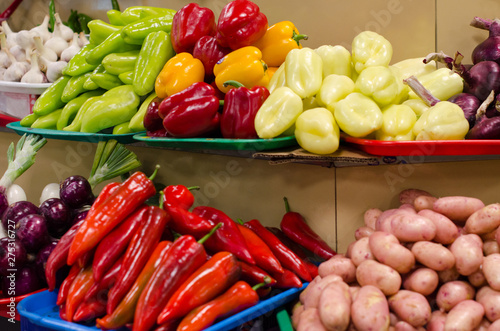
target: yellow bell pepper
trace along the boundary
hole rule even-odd
[[[159,74],[156,78],[155,85],[155,93],[162,99],[181,91],[195,83],[204,81],[205,72],[203,63],[199,59],[195,58],[189,53],[185,52],[182,52],[177,54],[168,60]]]
[[[319,92],[316,96],[317,102],[321,107],[325,107],[333,113],[337,102],[343,99],[348,95],[354,91],[355,87],[355,83],[348,76],[335,74],[331,74],[325,78]]]
[[[262,59],[262,53],[256,46],[246,46],[233,51],[225,56],[216,63],[214,67],[215,82],[220,91],[227,93],[232,86],[224,86],[225,81],[235,80],[242,84],[247,88],[251,88],[255,86],[267,86],[269,82],[269,77],[267,71],[267,64]]]
[[[295,49],[289,52],[285,60],[285,76],[286,86],[290,88],[303,99],[313,96],[318,92],[321,86],[323,78],[323,65],[321,57],[312,49],[306,47],[301,49]]]
[[[399,141],[414,140],[414,137],[412,129],[417,120],[417,117],[414,112],[409,106],[401,104],[402,105],[390,105],[382,109],[383,119],[383,123],[381,128],[374,133],[377,140],[394,141]]]
[[[372,98],[379,106],[383,107],[394,102],[398,96],[399,86],[396,78],[392,71],[386,66],[370,66],[363,70],[359,75],[355,83],[356,91],[360,92]]]
[[[388,66],[392,58],[393,50],[391,43],[378,33],[371,31],[363,31],[353,38],[351,51],[354,68],[360,74],[366,67],[373,66]]]
[[[296,121],[295,128],[295,136],[298,143],[302,148],[309,152],[317,154],[328,154],[333,153],[338,149],[339,145],[340,130],[332,113],[325,108],[318,107],[316,108],[310,109],[300,114]]]
[[[341,130],[351,136],[357,138],[364,137],[381,128],[383,123],[383,115],[377,103],[367,96],[358,92],[353,92],[336,104],[334,112],[334,116]]]
[[[423,75],[437,70],[437,65],[435,61],[429,61],[426,63],[424,63],[424,57],[418,58],[412,58],[403,60],[393,64],[389,67],[394,67],[399,69],[403,80],[411,76],[414,76],[418,78]]]
[[[429,107],[423,100],[419,99],[409,99],[405,101],[401,104],[409,106],[414,112],[418,119],[425,111],[426,111],[430,108]]]
[[[314,50],[321,56],[323,63],[323,79],[332,74],[344,75],[352,78],[352,60],[351,53],[344,47],[340,45],[324,45]]]
[[[441,101],[430,107],[426,112],[422,114],[413,127],[413,132],[416,136],[415,140],[460,140],[464,139],[469,130],[469,124],[467,120],[464,116],[463,110],[456,104],[446,101]]]
[[[264,36],[252,45],[261,50],[263,61],[268,65],[278,67],[284,62],[287,54],[293,49],[298,49],[303,48],[299,41],[303,39],[307,40],[307,35],[300,34],[293,23],[289,21],[281,21],[269,27],[268,28]]]
[[[459,93],[463,92],[464,84],[463,78],[458,74],[447,68],[441,68],[426,74],[419,76],[418,79],[423,86],[436,98],[440,100],[447,100],[452,96]],[[414,91],[409,91],[409,98],[419,98]]]

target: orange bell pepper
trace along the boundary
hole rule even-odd
[[[177,54],[166,62],[160,73],[157,77],[155,83],[155,91],[158,97],[162,99],[181,91],[196,82],[203,82],[205,74],[204,66],[200,59],[194,58],[190,53],[182,52]]]

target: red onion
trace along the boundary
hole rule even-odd
[[[489,33],[488,38],[479,44],[475,47],[472,53],[472,60],[474,64],[476,64],[482,61],[494,61],[500,65],[500,19],[495,19],[491,21],[482,19],[476,17],[471,23],[472,26],[484,29],[488,29]]]

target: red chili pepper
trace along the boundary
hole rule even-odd
[[[73,322],[84,322],[94,320],[94,319],[105,315],[106,311],[106,301],[101,298],[93,297],[88,300],[83,301],[78,307],[73,317]]]
[[[173,322],[168,322],[158,326],[155,329],[154,327],[154,331],[174,331],[177,329],[178,321],[171,321]]]
[[[182,317],[188,313],[193,309],[213,299],[225,291],[239,279],[240,273],[240,268],[237,259],[232,253],[226,252],[218,252],[212,256],[209,260],[191,275],[175,292],[170,298],[158,317],[157,323],[161,325],[165,323]]]
[[[302,279],[308,282],[312,281],[312,278],[307,268],[301,259],[291,250],[285,245],[271,232],[267,229],[257,220],[253,219],[243,225],[251,229],[262,239],[267,243],[272,251],[278,259],[283,267],[292,271],[298,275]]]
[[[189,3],[177,11],[174,16],[172,22],[172,26],[170,35],[173,47],[176,53],[187,52],[192,54],[195,43],[203,36],[214,36],[216,32],[215,14],[210,8],[202,7],[195,3]]]
[[[159,242],[164,229],[167,225],[170,219],[170,215],[163,209],[157,206],[148,206],[141,222],[141,225],[126,250],[121,271],[117,279],[115,284],[111,289],[108,294],[107,312],[111,314],[129,290],[135,281],[154,250]]]
[[[206,206],[198,206],[193,209],[193,213],[198,215],[210,221],[214,224],[222,223],[221,229],[215,233],[213,237],[209,238],[206,242],[205,246],[211,251],[215,252],[222,251],[228,251],[234,254],[239,259],[251,264],[255,264],[256,263],[249,250],[245,242],[245,240],[238,227],[237,223],[232,220],[227,214],[215,208]]]
[[[66,314],[66,304],[64,303],[60,305],[59,306],[59,316],[62,320],[67,321],[68,321]]]
[[[90,288],[94,282],[92,272],[91,266],[81,269],[79,273],[71,284],[66,301],[66,315],[68,321],[73,321],[73,316],[75,312],[78,307],[83,301],[86,293]]]
[[[101,204],[95,208],[91,208],[84,222],[85,226],[78,230],[70,247],[67,262],[70,266],[82,255],[96,247],[101,240],[127,217],[132,212],[139,206],[156,193],[156,190],[153,181],[141,172],[138,171],[133,174],[124,182]],[[155,169],[153,176],[157,173]]]
[[[90,298],[99,294],[106,293],[106,297],[109,290],[115,283],[121,269],[123,261],[123,254],[106,273],[100,281],[93,283],[91,287],[88,291],[85,296],[85,300],[89,300]]]
[[[135,234],[138,230],[143,220],[147,210],[147,205],[140,206],[132,213],[118,226],[105,236],[98,245],[95,252],[92,265],[93,269],[94,278],[96,282],[99,282],[107,271],[124,252]]]
[[[216,36],[210,36],[206,35],[198,39],[194,47],[193,52],[193,57],[199,59],[203,63],[205,71],[205,81],[207,82],[213,79],[215,76],[213,72],[213,68],[217,62],[232,51],[229,47],[222,47],[217,41]]]
[[[76,265],[73,265],[70,269],[69,273],[68,274],[64,280],[59,288],[58,296],[56,302],[57,305],[61,305],[66,302],[67,297],[68,295],[69,289],[72,283],[81,270],[81,268]]]
[[[200,216],[185,209],[174,206],[165,206],[165,208],[171,217],[171,221],[169,227],[174,231],[182,235],[187,234],[191,235],[198,239],[202,237],[207,233],[214,227],[213,223],[206,219]]]
[[[21,3],[24,0],[14,0],[0,15],[0,23],[10,18],[10,17],[17,8]]]
[[[155,270],[157,269],[172,245],[172,242],[166,241],[161,241],[156,247],[145,266],[137,278],[129,291],[113,312],[96,321],[97,326],[102,329],[115,329],[120,328],[133,321],[134,314],[138,300],[143,290],[146,286]]]
[[[193,236],[187,235],[183,235],[177,239],[162,260],[160,264],[151,277],[141,294],[136,307],[134,318],[133,331],[146,331],[152,328],[155,324],[160,313],[167,303],[170,297],[183,282],[202,265],[207,261],[207,254],[202,244],[221,226],[216,226],[209,234],[198,242]]]
[[[313,231],[305,221],[305,220],[300,213],[290,211],[288,200],[284,198],[286,208],[286,212],[281,221],[280,226],[282,230],[290,239],[306,248],[315,254],[326,260],[336,255],[336,253],[318,234]]]
[[[268,20],[265,14],[261,12],[259,6],[248,0],[236,0],[228,3],[220,12],[217,25],[217,40],[219,44],[225,47],[229,47],[234,50],[246,46],[250,46],[259,39],[266,33],[268,26]]]
[[[95,250],[96,249],[92,249],[92,250],[87,252],[78,258],[75,264],[76,264],[81,268],[83,268],[90,264],[94,254]]]
[[[252,256],[256,262],[256,265],[268,272],[283,273],[283,268],[280,263],[267,244],[252,230],[240,224],[237,224],[238,228],[242,234],[244,238],[246,244]]]
[[[239,281],[220,296],[205,304],[196,308],[183,318],[177,329],[179,331],[195,331],[202,330],[213,324],[216,320],[229,315],[232,315],[258,303],[259,297],[256,291],[247,283],[243,281]]]
[[[238,261],[241,271],[241,279],[247,282],[252,285],[257,285],[257,284],[266,282],[267,278],[267,286],[271,287],[275,285],[277,282],[271,275],[257,266],[248,264],[248,263],[242,261]]]
[[[59,269],[66,265],[67,258],[69,249],[76,234],[78,230],[84,222],[84,220],[81,220],[76,223],[61,237],[56,246],[49,256],[46,263],[45,271],[45,275],[47,282],[49,291],[54,291],[56,284],[56,274]]]
[[[220,118],[219,109],[219,99],[215,96],[216,92],[212,86],[203,82],[196,82],[185,89],[166,98],[159,104],[159,114],[163,119],[163,125],[169,135],[182,138],[198,137],[213,131],[219,127]]]
[[[257,112],[270,94],[269,90],[263,86],[256,86],[250,89],[238,82],[234,81],[228,81],[223,84],[235,86],[237,88],[231,88],[226,94],[224,100],[224,105],[220,125],[223,138],[243,139],[254,139],[258,138],[254,123]]]
[[[276,279],[276,284],[272,287],[285,289],[294,288],[300,288],[304,285],[303,284],[299,277],[292,271],[287,269],[286,268],[282,274],[271,274],[272,277]]]
[[[191,208],[194,202],[194,196],[190,190],[195,190],[199,189],[199,186],[189,187],[182,185],[169,185],[164,188],[163,191],[164,196],[163,201],[163,205],[164,207],[172,205],[187,210]]]

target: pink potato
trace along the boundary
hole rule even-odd
[[[402,280],[400,274],[392,268],[388,266],[373,260],[366,260],[359,265],[356,270],[356,279],[361,286],[372,285],[378,288],[386,295],[391,295],[397,293],[401,286]]]
[[[478,288],[488,284],[485,277],[481,269],[466,277],[468,281],[473,287]]]
[[[378,218],[382,213],[382,210],[381,210],[377,208],[371,208],[367,210],[366,210],[364,214],[364,223],[366,227],[373,229],[375,229],[375,225]]]
[[[426,327],[428,331],[444,331],[444,327],[446,319],[447,314],[444,312],[440,310],[436,310],[432,312],[431,317]]]
[[[475,289],[469,283],[465,281],[458,280],[445,283],[439,288],[436,297],[436,303],[439,308],[443,311],[448,312],[455,306],[462,301],[467,300],[474,299],[475,293]]]
[[[409,290],[419,293],[425,296],[432,294],[438,286],[439,282],[439,277],[437,272],[429,268],[422,267],[416,269],[406,276],[403,281],[403,288]]]
[[[407,273],[415,266],[415,258],[412,252],[407,248],[401,245],[398,239],[393,234],[381,231],[375,231],[369,238],[369,246],[372,253],[376,260],[394,269],[400,273]]]
[[[496,228],[496,229],[490,232],[483,234],[480,235],[481,239],[482,239],[484,243],[484,241],[492,240],[496,240],[497,232],[498,228]]]
[[[352,322],[357,330],[378,330],[376,331],[388,330],[390,325],[389,308],[386,296],[377,287],[369,285],[361,287],[356,297],[353,301],[351,307],[351,316]]]
[[[350,295],[352,300],[355,300],[359,291],[361,287],[362,286],[356,285],[350,285],[349,287]]]
[[[358,240],[354,243],[350,251],[350,257],[355,266],[357,266],[366,260],[371,260],[375,259],[369,247],[369,239],[370,238],[366,237]]]
[[[488,331],[492,323],[485,318],[484,317],[479,325],[474,331]]]
[[[475,300],[481,304],[482,304],[485,310],[485,316],[491,323],[499,319],[500,319],[500,291],[494,291],[491,287],[487,286],[483,286],[482,288],[478,290],[476,295]]]
[[[429,209],[425,209],[418,212],[419,215],[427,218],[433,222],[436,227],[436,234],[432,241],[446,245],[451,244],[459,235],[459,231],[457,227],[454,222],[447,217],[441,214]]]
[[[294,329],[298,329],[297,328],[300,318],[300,314],[304,311],[304,307],[302,303],[299,301],[293,306],[292,311],[291,322]]]
[[[351,313],[350,311],[352,303],[348,285],[343,282],[335,282],[327,285],[320,297],[318,308],[321,321],[327,330],[346,330],[349,325]]]
[[[485,234],[493,231],[500,226],[500,203],[494,203],[483,207],[472,214],[466,221],[464,228],[465,232],[469,233],[478,234]]]
[[[449,249],[455,258],[455,266],[459,274],[466,276],[470,275],[480,269],[483,259],[483,243],[480,237],[475,234],[466,234],[458,237],[449,247]]]
[[[433,206],[433,210],[444,215],[450,219],[455,222],[464,222],[475,212],[479,210],[485,206],[483,202],[477,198],[461,196],[448,196],[439,198],[434,202]]]
[[[355,230],[355,239],[358,240],[365,237],[369,237],[374,231],[374,229],[366,226],[362,226],[364,227],[360,227]]]
[[[494,253],[484,257],[482,267],[482,271],[485,277],[487,282],[491,288],[495,290],[500,291],[500,254]]]
[[[389,232],[395,235],[400,242],[405,242],[430,241],[436,236],[436,227],[432,221],[425,217],[409,212],[404,213],[398,213],[393,215],[390,219],[390,230],[385,232]]]
[[[434,196],[430,193],[424,190],[418,189],[404,189],[406,190],[402,190],[399,194],[399,200],[400,204],[411,204],[413,205],[415,199],[420,196],[426,196],[430,197]]]
[[[356,280],[356,267],[350,258],[348,258],[340,254],[337,254],[328,260],[321,263],[318,267],[318,272],[319,276],[324,277],[331,274],[337,275],[341,277],[345,283],[350,283]]]
[[[431,316],[431,307],[426,297],[419,293],[403,289],[388,298],[389,307],[392,312],[394,312],[399,319],[408,323],[414,327],[421,327],[427,324]]]
[[[382,212],[378,217],[375,223],[375,228],[373,228],[377,231],[381,231],[390,232],[391,226],[391,221],[394,215],[406,214],[408,212],[403,209],[399,209],[395,208],[397,209],[389,209]]]
[[[439,271],[438,272],[439,279],[441,283],[445,283],[451,281],[458,280],[461,276],[456,269],[454,265],[453,267],[445,270]]]
[[[317,276],[306,288],[299,297],[305,308],[305,309],[312,308],[317,308],[319,303],[319,299],[321,294],[328,285],[333,282],[343,282],[342,277],[332,274],[324,277]]]
[[[496,240],[488,240],[483,242],[483,252],[485,256],[496,253],[500,253],[500,246]]]
[[[308,308],[303,311],[300,316],[296,330],[299,331],[328,331],[321,322],[319,312],[317,308]]]
[[[423,196],[420,196],[415,199],[413,204],[416,211],[418,212],[422,210],[430,209],[434,208],[433,207],[434,202],[438,199],[435,197],[421,195]]]
[[[427,267],[432,269],[436,271],[441,271],[452,268],[455,264],[455,258],[451,251],[443,245],[436,243],[428,241],[418,241],[412,246],[411,250],[415,256],[416,260]]]
[[[500,329],[500,320],[498,320],[492,323],[491,324],[487,330],[488,331],[499,331]]]
[[[473,300],[464,300],[459,303],[449,311],[446,319],[445,326],[444,330],[448,330],[467,331],[475,330],[481,323],[484,315],[484,310],[483,306],[479,303]]]

